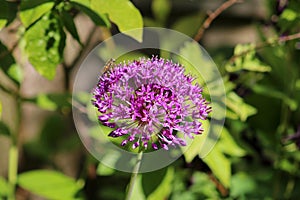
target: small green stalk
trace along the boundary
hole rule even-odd
[[[131,177],[129,185],[127,194],[125,200],[131,200],[132,198],[131,199],[133,192],[134,186],[137,179],[138,172],[140,168],[141,161],[142,159],[143,151],[140,151],[137,158],[137,161],[134,167]]]
[[[18,162],[18,150],[17,146],[13,143],[12,143],[10,148],[9,151],[9,168],[8,177],[8,181],[10,185],[10,192],[8,196],[8,200],[15,200],[15,192],[17,180]]]

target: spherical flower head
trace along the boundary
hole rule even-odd
[[[193,85],[194,77],[184,74],[184,67],[171,61],[156,57],[148,58],[144,58],[131,62],[119,64],[105,72],[100,78],[93,92],[92,104],[97,108],[99,122],[104,125],[116,129],[109,134],[110,137],[122,137],[124,138],[120,146],[131,144],[133,149],[140,147],[147,149],[151,147],[155,150],[162,148],[168,150],[170,146],[186,146],[186,136],[193,139],[193,135],[197,135],[202,134],[203,130],[201,121],[206,119],[211,109],[206,100],[202,95],[202,88],[197,83]]]

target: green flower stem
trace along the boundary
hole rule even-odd
[[[132,200],[132,197],[131,199],[133,192],[134,186],[137,179],[138,172],[140,168],[141,161],[142,159],[143,151],[138,152],[137,161],[134,167],[131,177],[129,185],[127,194],[125,200]]]
[[[10,147],[9,152],[9,165],[8,179],[10,186],[10,192],[8,196],[8,200],[15,200],[15,191],[17,179],[18,163],[18,149],[14,142]]]

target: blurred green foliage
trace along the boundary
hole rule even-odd
[[[219,67],[226,89],[226,122],[218,142],[209,154],[204,157],[202,151],[205,134],[196,138],[188,150],[175,162],[170,166],[156,171],[138,175],[133,195],[133,199],[157,199],[186,200],[209,199],[297,199],[300,195],[300,151],[300,110],[299,106],[300,98],[300,45],[299,36],[294,38],[288,36],[299,33],[300,29],[300,2],[296,0],[284,1],[269,1],[264,5],[269,12],[264,22],[256,21],[258,35],[262,43],[238,44],[234,47],[219,47],[210,50]],[[15,165],[20,167],[16,178],[12,173],[0,178],[0,199],[14,199],[15,194],[22,195],[24,190],[47,199],[124,199],[130,174],[116,171],[101,164],[84,151],[72,122],[71,109],[71,95],[67,88],[63,93],[42,93],[30,98],[25,98],[18,92],[22,85],[23,78],[22,63],[13,53],[14,49],[8,48],[1,37],[0,46],[0,61],[1,73],[13,84],[12,89],[0,80],[0,90],[15,98],[18,106],[16,115],[20,115],[22,104],[30,103],[50,113],[37,137],[18,146],[24,157]],[[145,26],[164,27],[179,31],[193,37],[206,19],[206,13],[199,10],[174,18],[173,5],[177,2],[170,0],[150,0],[150,15],[144,14],[135,5],[133,0],[38,0],[10,1],[0,0],[0,30],[7,29],[16,19],[21,22],[18,28],[19,39],[18,44],[22,52],[40,75],[50,80],[55,78],[58,65],[65,61],[64,52],[66,44],[66,36],[69,32],[83,50],[86,48],[74,20],[79,13],[89,17],[94,24],[108,30],[113,27],[121,32]],[[208,65],[199,55],[199,49],[191,42],[180,48],[181,56],[171,58],[186,66],[187,72],[199,77],[196,81],[202,85],[212,83],[205,80],[214,80],[213,74],[204,74],[205,79],[184,58],[192,60],[202,66]],[[54,161],[55,155],[62,152],[72,153],[80,151],[77,177],[72,178],[62,173]],[[17,146],[18,134],[7,122],[1,111],[7,106],[0,102],[0,137],[9,138],[11,145]],[[142,52],[135,52],[121,57],[118,61],[134,59],[146,54]],[[88,94],[83,94],[78,97],[78,104],[84,107],[90,100]],[[142,31],[127,35],[138,41],[142,41]],[[214,105],[215,110],[222,110],[221,101]],[[218,91],[207,91],[203,88],[207,95],[216,95]],[[266,35],[263,29],[269,29],[273,36]],[[93,128],[90,130],[92,137],[98,137]],[[116,162],[120,158],[111,156],[111,163]],[[205,130],[210,126],[210,122],[204,122]],[[103,132],[108,133],[112,130],[103,127]],[[88,114],[95,111],[91,108],[87,107]],[[9,160],[10,170],[14,162]]]

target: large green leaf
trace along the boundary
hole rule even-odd
[[[21,8],[20,14],[20,18],[22,22],[25,27],[29,27],[30,25],[36,21],[46,13],[51,10],[54,5],[54,1],[48,0],[34,0],[36,1],[28,0],[23,0],[22,2],[21,0],[20,10]]]
[[[143,21],[142,16],[137,8],[128,0],[91,0],[91,8],[97,12],[100,15],[104,14],[108,14],[109,19],[116,24],[121,32],[123,32],[128,35],[139,41],[142,41],[143,32],[141,28],[143,28]],[[137,29],[140,28],[140,30],[138,30],[130,32],[125,32],[133,29]]]
[[[91,19],[96,25],[101,26],[105,26],[110,27],[111,25],[109,20],[105,14],[98,14],[90,8],[90,1],[88,0],[71,0],[70,3],[76,8],[84,13],[91,18]]]
[[[175,174],[174,170],[172,167],[168,167],[167,172],[162,181],[158,186],[157,189],[148,196],[147,200],[153,200],[164,199],[168,199],[169,195],[171,194],[172,188],[172,182],[174,178]]]
[[[166,175],[167,171],[167,168],[165,168],[155,171],[142,174],[142,184],[145,196],[147,196],[147,197],[156,190],[163,180]]]
[[[49,199],[64,200],[79,199],[75,196],[84,185],[82,181],[75,181],[74,179],[67,176],[59,172],[48,170],[34,170],[36,171],[31,171],[23,173],[18,176],[18,185],[23,188],[33,193]]]
[[[243,156],[246,154],[245,150],[244,150],[240,147],[237,144],[234,140],[233,138],[225,127],[223,127],[221,135],[220,140],[217,145],[218,145],[218,147],[222,152],[227,154],[227,155],[239,157]]]
[[[52,14],[45,15],[28,30],[26,32],[24,37],[26,42],[25,50],[28,56],[30,62],[39,73],[46,78],[50,80],[55,77],[57,65],[61,62],[63,54],[63,50],[65,46],[65,34],[62,29],[59,19],[55,18]]]
[[[189,146],[187,150],[185,149],[188,147],[183,147],[184,154],[183,154],[187,163],[191,163],[195,157],[199,155],[199,154],[202,150],[206,141],[206,140],[210,140],[208,138],[209,125],[211,124],[207,121],[203,121],[202,123],[204,131],[201,135],[195,136],[193,140],[192,141],[191,145]]]

